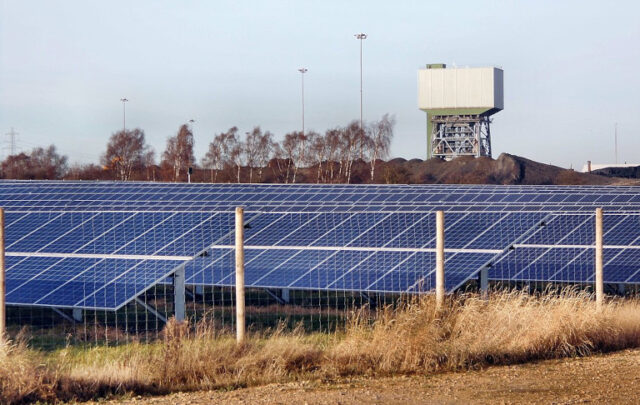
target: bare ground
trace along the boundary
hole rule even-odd
[[[537,403],[546,404],[608,403],[635,404],[640,402],[640,350],[628,350],[611,354],[540,362],[513,366],[491,367],[484,370],[423,376],[346,380],[333,382],[310,381],[284,384],[274,384],[225,392],[215,391],[173,394],[165,397],[145,398],[138,397],[112,402],[114,404],[216,404],[340,404],[344,405],[369,403],[376,404],[442,404],[457,403],[494,404]]]

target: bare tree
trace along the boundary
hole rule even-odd
[[[290,167],[293,166],[293,172],[292,183],[295,183],[298,170],[305,161],[306,157],[306,137],[302,132],[297,131],[286,134],[282,144],[282,146],[288,160],[286,182],[288,182],[290,171]]]
[[[37,147],[32,150],[30,157],[32,167],[36,178],[47,179],[62,179],[68,170],[68,159],[66,156],[58,154],[54,145],[51,145],[45,149],[41,147]]]
[[[180,178],[181,173],[193,165],[195,161],[194,152],[193,154],[194,140],[193,135],[188,125],[183,124],[178,131],[177,135],[168,139],[166,149],[163,155],[163,159],[164,163],[172,168],[173,180],[176,181]]]
[[[341,163],[341,169],[344,173],[346,183],[349,184],[351,180],[351,174],[353,162],[355,159],[358,148],[362,142],[363,131],[361,130],[359,122],[354,120],[347,127],[342,130],[342,136],[343,140],[342,143],[343,149]]]
[[[244,148],[242,142],[238,142],[230,148],[229,157],[235,166],[237,170],[237,183],[240,183],[241,177],[241,168],[243,163],[244,153]]]
[[[258,173],[259,181],[260,183],[262,180],[263,170],[269,163],[274,154],[276,146],[277,145],[273,138],[273,134],[267,130],[260,138],[257,156]]]
[[[252,183],[253,181],[253,168],[257,165],[259,152],[260,152],[261,141],[263,136],[262,132],[259,126],[256,126],[251,132],[247,132],[246,135],[244,145],[244,153],[245,161],[249,169],[249,182]]]
[[[334,167],[336,162],[340,161],[341,152],[343,140],[341,130],[338,128],[327,130],[325,134],[325,142],[326,148],[328,176],[332,183],[334,180]]]
[[[310,166],[317,165],[317,171],[316,182],[320,184],[322,177],[323,163],[327,156],[327,143],[325,137],[315,132],[312,131],[307,133],[307,142],[309,146],[308,161]]]
[[[2,177],[6,179],[28,179],[32,178],[31,175],[30,156],[23,152],[21,153],[7,156],[7,157],[2,163]]]
[[[210,169],[211,173],[211,182],[215,183],[217,179],[218,171],[222,169],[224,164],[223,157],[223,153],[221,141],[218,135],[213,140],[209,145],[209,148],[202,161],[202,164],[204,168]]]
[[[49,179],[51,180],[63,178],[68,171],[67,157],[58,153],[53,144],[46,148],[38,147],[34,148],[29,155],[23,153],[8,156],[2,163],[0,168],[3,178],[18,179]]]
[[[214,143],[219,145],[222,163],[224,165],[235,166],[237,183],[239,183],[244,152],[242,143],[239,141],[237,133],[238,132],[238,128],[234,126],[227,131],[219,134],[214,139]]]
[[[273,175],[278,181],[283,182],[288,182],[288,171],[290,166],[289,161],[286,157],[286,153],[280,143],[274,141],[273,146],[272,158],[268,164],[271,167]]]
[[[106,176],[106,174],[110,174],[104,168],[104,166],[90,163],[86,164],[80,164],[76,163],[76,164],[71,165],[65,177],[71,180],[106,180],[113,177],[111,176]]]
[[[146,144],[144,131],[138,128],[131,130],[123,130],[112,134],[107,144],[107,148],[105,153],[101,159],[103,166],[107,167],[113,173],[115,178],[123,181],[130,180],[134,170],[143,168],[145,164],[145,155],[148,154],[151,148]]]
[[[146,177],[147,181],[155,181],[156,179],[155,153],[153,149],[149,147],[143,157],[143,166],[146,170]]]
[[[370,169],[371,181],[374,181],[375,168],[377,160],[387,158],[389,153],[391,141],[393,137],[393,131],[395,124],[395,118],[386,113],[380,120],[372,123],[369,127],[369,132],[370,134],[367,141],[368,149],[367,147],[370,163]]]

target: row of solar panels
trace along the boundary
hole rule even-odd
[[[356,186],[342,185],[248,185],[136,183],[26,182],[0,182],[0,206],[11,209],[40,210],[64,209],[69,210],[113,209],[146,210],[228,210],[240,205],[260,210],[281,211],[367,210],[372,211],[395,210],[416,210],[427,211],[444,207],[460,211],[469,210],[511,210],[556,211],[590,209],[596,206],[604,206],[611,210],[640,210],[640,187],[584,187],[550,186],[460,186],[426,185],[422,186],[400,185],[383,186],[379,185]]]
[[[9,252],[74,253],[171,256],[193,256],[212,245],[232,245],[233,213],[159,212],[99,212],[7,212],[5,221],[6,247]],[[256,246],[351,247],[434,248],[435,230],[433,213],[362,212],[358,213],[254,213],[246,215],[247,228],[245,235],[247,244]],[[553,245],[590,245],[594,243],[594,231],[593,214],[553,214],[529,212],[489,212],[459,213],[447,213],[447,246],[451,248],[488,249],[502,249],[544,218],[551,215],[544,228],[523,243]],[[606,213],[604,220],[605,233],[604,240],[607,245],[636,245],[640,218],[634,214]]]
[[[179,265],[186,263],[187,283],[226,286],[234,284],[232,245],[233,216],[229,213],[139,213],[124,212],[58,213],[9,213],[7,217],[7,246],[9,254],[7,280],[8,302],[14,304],[116,309],[167,277]],[[249,213],[246,218],[247,284],[255,287],[406,292],[430,289],[433,283],[434,253],[434,215],[430,213]],[[495,263],[489,273],[493,279],[536,280],[540,275],[531,269],[547,269],[564,264],[568,271],[574,271],[570,278],[560,271],[556,281],[588,281],[590,262],[578,258],[593,250],[593,215],[525,213],[451,213],[446,215],[447,289],[453,290],[472,277],[488,262]],[[627,214],[606,214],[605,219],[605,244],[616,247],[616,258],[607,265],[606,282],[634,282],[633,260],[640,244],[640,216]],[[522,256],[533,260],[533,267],[523,267]],[[575,273],[578,263],[584,263],[584,274]],[[188,260],[212,247],[207,254]],[[514,243],[515,249],[505,249]],[[541,253],[533,257],[531,252]]]
[[[185,265],[188,284],[230,286],[234,284],[233,250],[233,207],[244,204],[254,210],[246,213],[247,284],[254,287],[398,292],[427,291],[433,286],[434,209],[447,210],[446,243],[447,289],[456,289],[490,262],[490,278],[519,281],[542,279],[587,282],[592,273],[593,213],[568,215],[569,211],[592,211],[595,206],[604,206],[609,213],[605,216],[606,282],[635,282],[640,225],[634,212],[640,212],[640,187],[477,186],[230,185],[201,185],[136,183],[0,182],[0,206],[8,207],[7,222],[8,273],[7,280],[9,304],[117,309],[157,283],[163,283],[178,266]],[[212,207],[225,212],[212,212]]]
[[[525,247],[527,248],[516,248],[499,258],[489,271],[489,277],[494,280],[538,282],[589,283],[594,282],[594,248],[572,248]],[[604,282],[612,284],[624,283],[629,284],[640,284],[640,249],[618,248],[604,248]]]
[[[85,307],[98,304],[100,308],[118,308],[172,272],[176,266],[213,246],[206,256],[198,257],[187,265],[188,282],[193,284],[232,285],[233,264],[230,246],[233,242],[233,215],[229,213],[142,213],[96,212],[16,213],[8,212],[6,218],[7,251],[9,255],[7,277],[8,302],[13,304]],[[398,268],[370,289],[380,288],[390,292],[400,292],[417,287],[432,268],[433,252],[418,251],[434,247],[433,213],[365,213],[351,214],[307,213],[289,214],[253,213],[246,216],[246,243],[248,247],[247,283],[280,289],[297,280],[288,278],[297,271],[321,274],[326,279],[321,288],[344,289],[346,284],[327,280],[333,270],[334,278],[340,279],[339,272],[347,272],[357,267],[345,281],[357,276],[361,289],[374,283],[372,268],[376,266],[378,274]],[[521,226],[532,226],[541,216],[537,214],[492,213],[488,214],[450,214],[448,230],[451,246],[469,250],[495,248],[512,240],[516,222]],[[463,257],[468,261],[488,259],[487,253],[452,256],[452,273]],[[474,237],[468,228],[479,221],[484,223],[486,239]],[[318,284],[299,281],[295,288],[316,288]],[[399,264],[415,266],[415,260],[423,264],[413,270]],[[448,286],[455,288],[456,279],[450,277]],[[297,262],[295,271],[287,268]],[[270,277],[257,277],[272,272]]]
[[[640,205],[630,204],[490,204],[481,203],[473,204],[395,204],[285,204],[243,205],[247,210],[278,213],[295,212],[328,212],[337,213],[346,212],[350,213],[365,212],[433,212],[439,210],[450,212],[593,212],[596,207],[602,207],[609,212],[640,212]],[[172,204],[157,204],[151,205],[144,203],[120,203],[90,204],[83,202],[78,204],[74,203],[57,203],[50,205],[41,205],[37,204],[29,206],[22,204],[18,207],[4,206],[13,212],[28,211],[32,212],[73,211],[121,211],[126,210],[130,212],[193,212],[232,211],[241,204],[214,203],[198,204],[181,204],[179,208]]]

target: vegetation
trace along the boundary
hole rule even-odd
[[[599,310],[589,295],[572,291],[534,296],[518,292],[493,294],[488,302],[474,295],[463,295],[449,300],[443,310],[436,312],[432,296],[416,298],[400,306],[379,311],[375,319],[355,313],[345,331],[338,334],[305,334],[300,330],[285,333],[282,329],[252,335],[243,346],[236,345],[232,335],[214,330],[210,325],[201,324],[194,328],[170,320],[160,341],[153,344],[133,343],[116,347],[97,347],[90,349],[67,348],[47,354],[30,350],[22,340],[0,346],[0,402],[8,404],[27,402],[94,398],[127,394],[155,394],[178,390],[229,389],[267,383],[307,379],[327,381],[348,376],[373,376],[407,374],[425,374],[570,356],[577,356],[640,346],[640,302],[632,299],[610,301]]]
[[[239,129],[235,127],[214,136],[205,155],[198,164],[194,151],[194,136],[189,124],[181,124],[176,135],[169,138],[159,164],[156,163],[154,150],[146,143],[144,131],[139,128],[117,131],[110,136],[99,166],[93,164],[68,166],[66,156],[60,156],[52,145],[48,149],[36,148],[28,155],[23,153],[7,157],[0,167],[0,178],[11,179],[75,179],[98,180],[142,180],[187,181],[187,172],[190,168],[194,171],[193,181],[208,182],[271,182],[294,183],[301,180],[299,176],[300,169],[314,167],[317,175],[304,178],[306,182],[348,183],[352,182],[354,161],[370,165],[371,182],[379,160],[388,156],[395,120],[387,114],[377,121],[360,128],[359,122],[353,121],[346,126],[330,129],[324,135],[311,131],[305,133],[296,131],[284,135],[281,143],[276,142],[273,134],[258,127],[246,133],[243,140],[239,135]],[[271,175],[266,178],[266,171]]]

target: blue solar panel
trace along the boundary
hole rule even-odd
[[[361,214],[350,216],[339,226],[324,234],[313,242],[312,246],[348,246],[354,241],[363,233],[369,231],[380,224],[385,218],[391,215],[390,213],[361,213]]]
[[[606,274],[606,278],[609,282],[628,283],[640,283],[640,249],[613,249],[611,250],[607,250],[604,255],[605,265],[603,272]]]
[[[360,233],[347,245],[351,247],[369,247],[398,246],[399,243],[403,247],[420,247],[425,246],[432,234],[429,231],[433,232],[433,227],[426,226],[425,232],[418,233],[423,239],[416,238],[416,226],[421,223],[428,224],[427,216],[433,216],[433,214],[423,213],[398,213],[387,216],[375,226]],[[410,241],[407,241],[406,236],[403,240],[402,234],[411,233]],[[401,243],[404,239],[408,244]]]
[[[510,209],[509,205],[515,203],[541,210],[579,210],[585,207],[605,206],[617,210],[637,210],[639,206],[638,187],[554,186],[395,185],[277,185],[273,184],[253,185],[201,184],[123,183],[35,182],[1,182],[0,206],[33,210],[70,209],[83,210],[107,209],[154,210],[227,210],[239,205],[258,208],[263,207],[275,208],[296,206],[296,210],[311,210],[322,211],[323,206],[345,207],[356,205],[362,210],[375,209],[381,206],[403,206],[410,211],[419,205],[426,208],[445,207],[450,209],[481,210],[492,207],[496,209]]]
[[[388,292],[415,292],[433,289],[435,233],[433,212],[438,208],[446,210],[446,286],[450,291],[463,285],[491,260],[490,276],[497,279],[590,282],[593,271],[593,208],[605,206],[605,264],[605,282],[639,282],[638,250],[626,246],[640,246],[640,187],[413,185],[280,185],[42,182],[0,182],[0,206],[7,208],[6,222],[9,301],[13,304],[116,309],[164,279],[180,265],[186,264],[187,284],[230,286],[234,284],[233,209],[240,204],[246,207],[246,285],[258,287]]]
[[[107,281],[85,297],[82,301],[78,302],[73,306],[87,308],[119,308],[149,288],[167,277],[167,275],[184,262],[178,261],[152,260],[144,260],[132,265],[127,271]]]
[[[249,285],[253,286],[276,287],[281,287],[288,286],[293,280],[297,280],[309,272],[330,256],[336,253],[334,251],[310,250],[305,251],[299,250],[274,250],[272,251],[265,251],[264,254],[269,254],[274,261],[274,265],[268,265],[268,259],[266,256],[255,263],[253,261],[249,266],[251,273],[255,270],[255,277]]]

